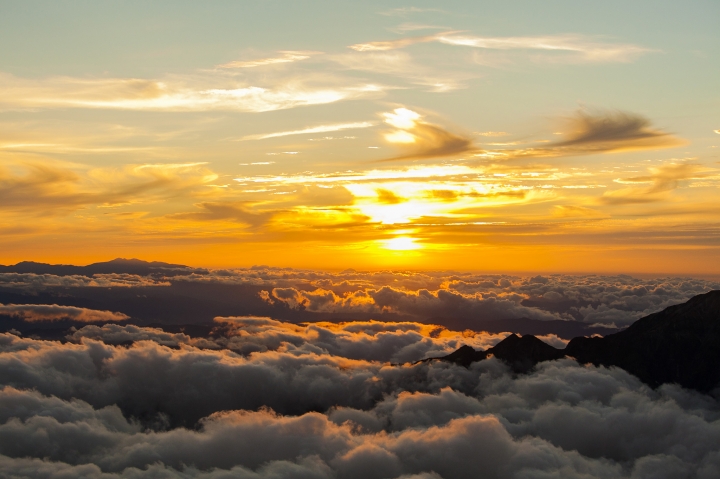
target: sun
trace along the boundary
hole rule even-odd
[[[400,251],[416,250],[422,248],[422,246],[416,243],[415,244],[416,239],[411,237],[405,236],[400,236],[387,240],[383,240],[384,248],[389,250]]]

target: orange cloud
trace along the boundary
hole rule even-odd
[[[6,305],[0,304],[0,315],[16,317],[28,322],[53,321],[67,320],[86,322],[125,321],[130,317],[122,313],[107,311],[103,311],[71,306],[62,306],[55,304],[50,305],[46,304],[10,304]]]
[[[385,122],[396,129],[384,135],[387,141],[397,144],[407,152],[397,156],[385,159],[380,161],[391,161],[430,158],[438,158],[462,154],[476,150],[471,139],[447,131],[439,126],[424,122],[421,115],[411,110],[404,108],[397,108],[393,112],[384,114]]]

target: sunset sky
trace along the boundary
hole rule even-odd
[[[122,256],[210,267],[273,266],[331,269],[451,269],[496,272],[578,272],[717,275],[720,254],[720,1],[527,1],[365,2],[249,1],[0,2],[0,264],[25,260],[81,264]]]

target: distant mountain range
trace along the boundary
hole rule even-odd
[[[638,377],[642,381],[653,387],[666,383],[674,383],[704,392],[709,392],[720,386],[720,291],[713,291],[693,297],[685,303],[673,306],[640,319],[623,331],[603,337],[577,337],[571,340],[565,349],[557,349],[530,335],[510,335],[491,349],[477,351],[466,345],[445,357],[429,359],[447,361],[467,366],[474,362],[494,356],[506,362],[517,372],[526,372],[539,362],[567,357],[575,358],[579,363],[619,367]]]
[[[78,275],[89,276],[96,274],[133,274],[143,276],[155,274],[161,274],[165,276],[188,275],[196,270],[183,265],[160,262],[148,262],[137,259],[130,259],[118,258],[110,261],[94,263],[84,266],[40,263],[29,261],[25,261],[12,265],[6,266],[0,265],[0,273],[17,273],[50,274],[60,276]]]

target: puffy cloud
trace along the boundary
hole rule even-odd
[[[189,283],[200,283],[213,290],[216,283],[219,298],[229,294],[226,285],[245,286],[242,304],[253,304],[237,311],[210,313],[209,320],[216,315],[278,315],[282,319],[296,321],[327,320],[329,315],[338,315],[337,320],[362,319],[384,319],[416,321],[438,324],[453,329],[482,331],[489,322],[516,319],[577,321],[585,325],[603,325],[609,327],[623,327],[642,317],[711,290],[720,288],[720,281],[686,278],[634,278],[629,276],[571,275],[552,275],[531,277],[436,271],[417,272],[369,271],[351,271],[335,272],[256,266],[250,268],[199,270],[186,275],[162,277],[162,270],[150,276],[119,274],[54,276],[23,273],[0,273],[0,286],[24,293],[22,301],[16,298],[5,302],[32,303],[38,301],[32,294],[39,291],[64,295],[63,304],[69,304],[68,292],[61,289],[82,287],[127,288],[154,286],[169,287],[165,294],[158,296],[158,301],[166,301]],[[305,202],[318,204],[342,198],[343,191],[325,189],[319,192],[308,190]],[[546,331],[532,334],[558,334],[567,340],[581,333],[564,332],[548,323]],[[133,315],[137,309],[125,310],[114,302],[104,307],[91,306],[97,309],[111,309]],[[501,328],[495,322],[492,331],[512,331]],[[194,321],[190,317],[178,321]],[[76,306],[88,306],[83,301]]]
[[[226,340],[216,339],[224,347],[240,352],[280,350],[296,354],[320,353],[357,360],[377,361],[397,363],[413,362],[430,357],[438,357],[450,353],[462,345],[469,345],[478,349],[487,349],[502,340],[508,333],[496,334],[452,331],[438,325],[404,322],[358,321],[338,323],[304,323],[299,325],[284,323],[267,318],[215,318],[225,326]]]
[[[479,274],[463,272],[439,272],[345,271],[341,273],[257,266],[253,268],[211,271],[206,275],[190,275],[176,278],[177,281],[219,282],[229,284],[249,284],[266,287],[264,300],[275,305],[283,303],[290,308],[308,312],[372,314],[393,313],[416,319],[437,321],[451,317],[462,318],[462,328],[481,329],[484,321],[520,318],[543,320],[574,320],[589,324],[600,323],[609,326],[625,326],[637,319],[713,289],[720,289],[720,282],[687,278],[635,278],[625,275],[612,276],[590,275],[554,275],[529,277]]]
[[[114,273],[110,274],[95,274],[91,276],[75,275],[60,276],[49,274],[17,273],[0,273],[0,286],[31,290],[38,290],[56,287],[68,288],[73,287],[122,287],[126,288],[135,287],[164,286],[170,286],[170,282],[139,275]]]
[[[493,346],[506,337],[509,333],[497,334],[453,331],[437,325],[405,322],[356,321],[341,323],[331,323],[325,322],[294,324],[261,317],[217,317],[215,331],[208,337],[192,337],[183,333],[169,333],[161,329],[130,325],[106,324],[102,326],[88,325],[67,335],[67,340],[81,344],[83,338],[97,340],[113,345],[120,345],[149,340],[168,347],[179,348],[184,345],[205,349],[227,349],[245,355],[256,352],[279,351],[297,356],[302,355],[327,354],[338,357],[357,360],[399,363],[413,362],[430,357],[438,357],[448,354],[463,345],[469,345],[477,349],[486,349]],[[561,340],[551,336],[546,339],[552,344],[566,344]]]
[[[107,311],[102,311],[71,306],[63,306],[55,304],[50,305],[46,304],[0,304],[0,315],[15,317],[30,322],[69,320],[83,322],[125,321],[130,317],[122,313]]]
[[[193,344],[200,346],[219,347],[210,341],[202,339],[196,340],[183,333],[170,333],[158,328],[142,327],[129,324],[125,325],[111,324],[106,324],[101,326],[93,325],[83,326],[81,329],[72,331],[67,337],[68,340],[78,343],[82,343],[83,338],[98,340],[112,345],[123,344],[130,344],[134,342],[150,340],[160,345],[171,347],[178,347],[182,344]]]
[[[580,366],[570,359],[543,363],[528,374],[515,376],[496,358],[474,364],[468,369],[444,363],[392,366],[317,356],[313,359],[266,351],[244,360],[219,351],[173,350],[147,342],[125,348],[100,345],[87,339],[81,346],[3,337],[0,370],[5,388],[0,391],[0,466],[5,473],[31,477],[164,477],[206,478],[235,477],[401,478],[528,477],[657,477],[658,472],[710,479],[720,471],[720,458],[715,447],[720,441],[720,414],[716,400],[669,384],[653,391],[622,370]],[[158,416],[145,428],[131,418],[142,418],[140,404],[147,412],[169,414],[170,423]],[[173,426],[178,411],[184,409],[189,426],[200,420],[194,429]],[[262,367],[261,373],[248,376],[227,373],[252,366]],[[362,396],[374,388],[373,401]],[[253,395],[259,405],[246,407]],[[278,413],[259,406],[272,406]]]

